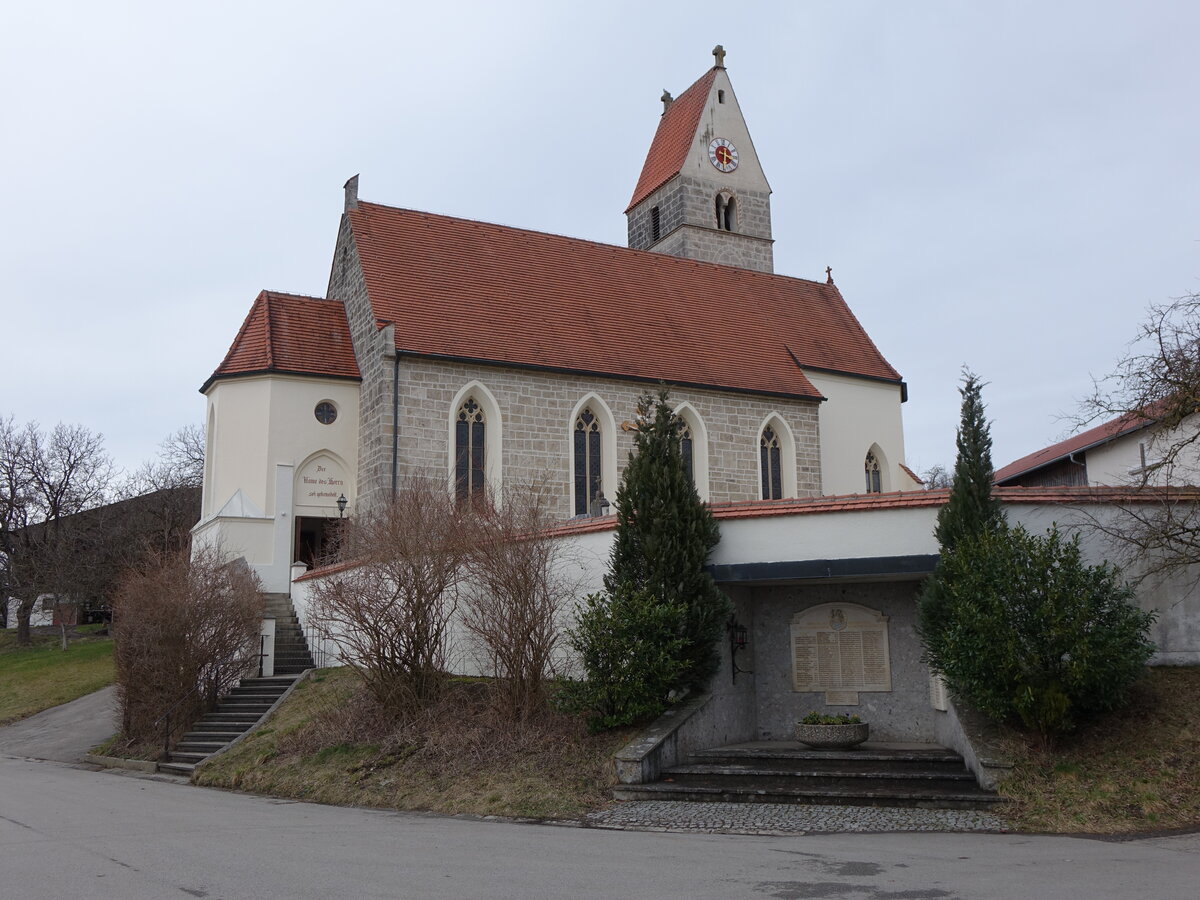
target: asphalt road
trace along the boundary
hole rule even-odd
[[[5,900],[108,900],[370,898],[730,898],[920,900],[946,898],[1117,898],[1193,900],[1200,894],[1200,835],[1117,843],[1070,838],[947,834],[905,834],[760,837],[610,831],[327,807],[199,788],[153,776],[97,771],[50,762],[0,757],[0,899]]]
[[[72,762],[78,762],[90,748],[110,738],[117,731],[115,686],[109,686],[98,691],[0,728],[0,755]],[[0,884],[0,900],[4,899]]]

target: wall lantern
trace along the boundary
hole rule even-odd
[[[726,625],[729,641],[732,682],[736,684],[736,676],[740,673],[752,674],[751,670],[740,669],[736,661],[736,654],[746,649],[748,638],[747,628],[738,621],[735,615],[731,615]]]
[[[343,517],[346,508],[349,502],[343,493],[338,498],[336,502],[339,512],[339,518]]]

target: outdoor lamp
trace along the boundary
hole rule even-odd
[[[349,502],[343,493],[338,498],[336,502],[339,512],[339,518],[342,518],[345,510]]]
[[[735,650],[744,650],[747,643],[747,630],[745,626],[738,622],[735,615],[731,617],[727,625],[729,631],[731,648]]]
[[[736,683],[736,674],[743,673],[751,674],[750,670],[741,669],[736,663],[736,653],[743,650],[747,647],[747,628],[738,621],[735,615],[731,615],[726,625],[729,638],[730,656],[732,682]]]

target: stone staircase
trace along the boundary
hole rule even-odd
[[[258,722],[274,704],[297,680],[297,675],[278,675],[266,678],[245,678],[227,695],[220,698],[215,709],[198,720],[181,739],[166,761],[158,764],[159,771],[190,776],[198,764],[242,735]]]
[[[294,675],[314,667],[314,663],[302,629],[288,594],[284,593],[268,593],[264,595],[266,600],[266,615],[275,617],[275,644],[274,673],[278,675]]]
[[[614,790],[615,799],[763,803],[854,805],[892,807],[987,809],[1002,801],[995,793],[980,788],[959,755],[935,745],[903,745],[869,744],[848,750],[815,750],[794,742],[759,742],[697,751],[684,764],[664,769],[659,782],[619,785]]]

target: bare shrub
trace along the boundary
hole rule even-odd
[[[382,708],[393,715],[405,715],[434,701],[445,684],[448,633],[457,605],[458,589],[466,573],[467,536],[462,517],[447,491],[430,481],[414,477],[403,484],[391,504],[348,522],[340,538],[343,556],[354,561],[353,567],[316,582],[307,618],[309,626],[330,636],[345,663],[357,672]]]
[[[488,683],[463,679],[451,679],[436,700],[398,720],[385,715],[366,685],[357,679],[343,685],[337,684],[301,725],[278,738],[279,753],[306,756],[338,746],[375,746],[383,756],[426,766],[442,775],[469,774],[488,769],[501,769],[515,761],[533,764],[562,757],[588,741],[587,731],[579,717],[551,711],[530,721],[514,723],[495,707]]]
[[[560,543],[545,534],[551,518],[545,495],[532,486],[509,491],[501,507],[481,507],[476,511],[469,565],[472,578],[463,603],[462,622],[494,678],[489,688],[495,709],[510,721],[527,721],[546,712],[546,682],[553,674],[555,655],[560,643],[559,616],[572,595],[572,587],[564,577],[560,557]]]
[[[190,558],[185,550],[163,555],[125,577],[113,602],[118,697],[123,733],[127,741],[148,743],[162,738],[160,718],[170,712],[170,739],[174,739],[246,673],[256,661],[264,605],[257,579],[244,563],[224,564],[217,550],[205,549]]]
[[[436,703],[398,724],[382,743],[382,751],[406,758],[410,762],[428,765],[443,775],[468,774],[481,770],[500,769],[515,762],[536,766],[568,755],[588,740],[585,725],[579,717],[545,708],[544,714],[514,723],[503,711],[496,709],[487,683],[457,680]]]

